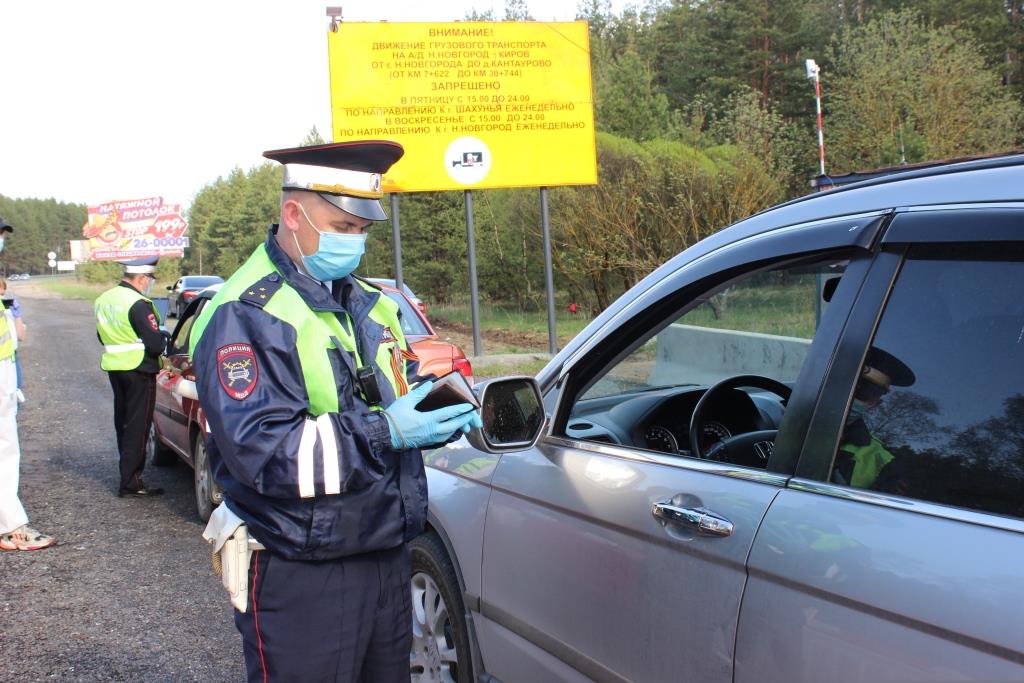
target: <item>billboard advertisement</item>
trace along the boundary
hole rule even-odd
[[[185,248],[189,246],[188,224],[181,214],[179,204],[167,204],[161,196],[142,199],[108,202],[88,207],[87,220],[83,227],[84,247],[81,258],[92,260],[122,260],[153,256],[168,257],[183,257]]]
[[[333,141],[379,139],[399,141],[405,148],[406,154],[383,178],[384,192],[400,192],[595,184],[597,180],[596,148],[587,22],[532,22],[376,23],[344,22],[328,35]]]

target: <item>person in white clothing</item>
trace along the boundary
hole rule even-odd
[[[17,429],[18,388],[14,357],[17,332],[5,312],[0,317],[0,551],[28,551],[42,549],[55,544],[55,539],[28,526],[28,517],[18,495],[20,460],[20,450]],[[0,252],[8,234],[13,232],[13,227],[0,216]],[[0,301],[0,312],[4,308]]]

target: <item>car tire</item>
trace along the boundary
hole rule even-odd
[[[462,597],[454,567],[439,537],[432,533],[426,533],[410,542],[412,570],[411,584],[413,637],[410,661],[412,680],[420,683],[450,681],[458,683],[472,683],[476,680],[473,671],[469,636]]]
[[[195,439],[193,447],[194,481],[196,506],[198,515],[203,521],[207,521],[216,507],[220,505],[222,498],[222,491],[215,481],[207,454],[203,437],[200,433]]]
[[[177,458],[175,453],[161,442],[156,429],[155,424],[151,421],[148,437],[146,443],[146,459],[155,466],[162,467],[167,467],[176,464]]]

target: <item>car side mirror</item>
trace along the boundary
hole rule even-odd
[[[167,287],[166,285],[166,290],[170,292],[171,291],[173,290],[173,286],[169,285]]]
[[[467,437],[471,444],[479,450],[492,454],[525,450],[533,447],[542,434],[546,421],[539,385],[533,377],[522,376],[493,379],[479,384],[475,388],[481,403],[482,429],[471,430]]]

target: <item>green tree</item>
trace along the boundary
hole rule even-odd
[[[5,243],[4,251],[0,257],[4,273],[49,273],[47,254],[51,251],[58,253],[58,259],[70,259],[69,241],[82,239],[82,227],[86,221],[87,209],[86,205],[60,202],[53,199],[16,199],[0,195],[0,213],[16,230]]]
[[[826,125],[829,134],[831,163],[835,173],[898,163],[903,148],[908,162],[994,152],[1011,148],[1021,139],[1022,107],[1001,84],[998,75],[984,67],[984,59],[976,43],[961,28],[928,26],[914,11],[883,12],[867,24],[847,30],[834,43],[830,60],[835,69]]]
[[[668,136],[671,128],[671,120],[667,98],[653,85],[653,74],[635,50],[630,49],[615,57],[604,54],[595,59],[595,115],[598,129],[637,140],[646,140]]]
[[[703,152],[679,141],[657,140],[641,143],[602,133],[598,135],[598,159],[601,183],[593,187],[560,188],[554,193],[555,265],[574,297],[589,303],[594,313],[606,308],[615,298],[669,258],[722,227],[778,201],[783,195],[782,185],[773,178],[762,159],[736,145],[721,145]]]

